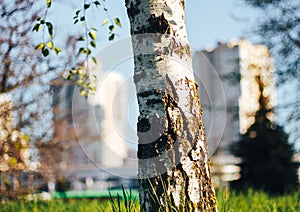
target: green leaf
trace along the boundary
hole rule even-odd
[[[75,13],[78,18],[78,16],[81,10],[77,10]]]
[[[40,43],[37,47],[36,45],[36,49],[41,50],[39,49],[43,49],[45,45],[43,44],[45,43]]]
[[[82,16],[80,19],[80,21],[85,21],[85,16]]]
[[[112,32],[114,29],[114,25],[110,25],[109,28],[110,31]]]
[[[45,58],[46,57],[49,55],[49,50],[47,48],[43,48],[45,49],[42,49],[42,54]]]
[[[40,24],[38,23],[36,23],[33,28],[32,31],[37,31],[38,33],[40,26]]]
[[[48,27],[48,32],[51,38],[53,37],[53,27],[52,23],[48,22],[46,22],[46,26]]]
[[[55,50],[54,51],[57,56],[61,51],[61,48],[57,47],[53,49]]]
[[[79,48],[78,53],[78,54],[85,53],[86,52],[84,48],[83,47]]]
[[[83,84],[83,80],[78,80],[77,83],[78,86],[81,86]]]
[[[51,2],[52,4],[51,0],[46,0],[47,7],[50,8],[51,6]]]
[[[88,9],[90,6],[90,4],[84,4],[84,9]]]
[[[109,21],[107,20],[109,19],[105,19],[102,24],[102,26],[106,25]]]
[[[115,18],[114,21],[117,26],[121,27],[121,23],[119,18]]]
[[[92,47],[96,48],[96,44],[95,41],[91,41],[90,44]]]
[[[48,48],[53,49],[53,43],[54,42],[51,41],[47,42],[47,47],[50,47]]]
[[[95,86],[91,86],[89,89],[93,92],[97,91],[96,90],[96,87]]]
[[[97,65],[97,59],[94,57],[92,57],[93,62]],[[96,76],[94,74],[93,76],[96,78]]]
[[[114,32],[113,35],[112,33],[109,37],[109,41],[110,41],[114,40],[115,36]]]
[[[94,3],[96,7],[100,6],[100,2],[99,1],[95,1]]]
[[[75,25],[77,22],[78,24],[78,21],[80,20],[76,19],[73,24]]]
[[[81,36],[82,37],[80,37],[76,40],[81,41],[85,41],[85,38]]]
[[[94,31],[90,31],[89,34],[88,34],[91,39],[95,40],[96,39],[96,35]]]
[[[83,96],[87,96],[88,94],[83,88],[80,92],[80,95]]]
[[[88,55],[92,54],[91,53],[91,51],[88,47],[86,53]]]

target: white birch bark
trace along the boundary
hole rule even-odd
[[[135,65],[134,76],[139,107],[138,130],[139,143],[138,148],[139,167],[140,195],[141,211],[149,211],[168,210],[170,202],[180,211],[217,211],[215,194],[212,188],[206,140],[201,118],[202,112],[198,92],[198,86],[193,77],[191,52],[187,40],[187,36],[184,18],[184,0],[126,0],[126,5],[130,22]]]

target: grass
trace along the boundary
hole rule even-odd
[[[290,194],[279,196],[272,196],[264,192],[260,191],[249,190],[245,194],[237,193],[233,191],[229,191],[225,189],[226,190],[217,192],[218,206],[220,212],[247,212],[251,211],[256,212],[296,212],[300,211],[300,191]]]
[[[242,194],[226,190],[217,192],[219,212],[252,212],[296,212],[300,211],[300,191],[292,194],[288,194],[281,196],[271,196],[263,192],[250,190],[246,193]],[[121,207],[121,211],[127,211],[125,201],[120,199],[116,198],[113,204],[111,199],[100,200],[98,199],[70,199],[66,200],[60,199],[55,199],[48,201],[27,201],[21,200],[2,203],[0,206],[0,212],[63,212],[68,211],[73,212],[100,212],[98,211],[109,212],[114,211],[113,208],[116,208]],[[130,203],[131,207],[130,211],[139,211],[139,206],[137,201]],[[127,210],[129,205],[127,201]],[[124,195],[121,192],[120,195]]]

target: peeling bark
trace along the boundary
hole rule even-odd
[[[192,62],[190,48],[188,44],[184,19],[184,0],[126,0],[127,11],[130,21],[135,68],[134,73],[134,81],[136,86],[139,109],[139,114],[137,127],[139,140],[138,149],[139,166],[138,173],[140,184],[140,202],[142,211],[170,211],[170,203],[180,211],[217,211],[215,194],[211,182],[207,145],[202,120],[202,112],[198,92],[198,86],[194,79],[192,68]]]

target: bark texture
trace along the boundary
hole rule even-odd
[[[173,206],[180,211],[217,211],[215,194],[211,182],[208,153],[202,118],[202,112],[198,92],[198,87],[193,75],[191,54],[187,39],[184,17],[184,0],[126,0],[127,11],[130,21],[135,68],[134,73],[134,81],[136,86],[139,109],[138,125],[137,123],[139,142],[138,146],[140,193],[141,211],[171,211]]]

